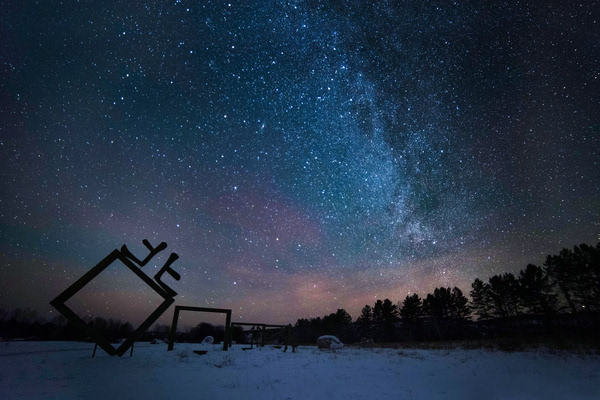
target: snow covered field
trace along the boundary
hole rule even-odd
[[[503,353],[478,350],[415,350],[346,348],[334,351],[321,351],[314,347],[300,347],[294,354],[270,347],[242,351],[242,345],[235,345],[226,353],[218,345],[176,344],[174,351],[166,352],[167,345],[136,344],[133,356],[109,357],[99,348],[95,358],[91,358],[93,344],[72,342],[0,342],[0,399],[267,399],[416,399],[600,399],[600,356],[587,356],[538,352]],[[196,355],[193,350],[210,350],[204,355]]]

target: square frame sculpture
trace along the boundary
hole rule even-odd
[[[168,293],[158,284],[145,274],[118,250],[114,250],[95,266],[53,300],[49,303],[61,313],[70,321],[78,325],[105,351],[110,355],[115,355],[122,356],[127,350],[169,307],[174,301],[173,297]],[[120,261],[155,291],[159,295],[165,299],[146,320],[116,349],[105,337],[91,327],[73,311],[66,304],[66,302],[116,260]]]
[[[225,335],[223,346],[223,350],[226,352],[231,345],[232,339],[231,320],[231,316],[232,310],[228,309],[208,308],[204,307],[182,306],[175,306],[174,314],[169,337],[168,351],[173,350],[176,337],[176,332],[178,320],[180,311],[187,311],[202,312],[217,313],[226,314]]]

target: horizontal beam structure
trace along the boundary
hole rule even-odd
[[[269,328],[273,327],[284,328],[290,326],[288,325],[279,325],[273,324],[253,323],[246,323],[236,322],[232,322],[231,325],[246,326],[260,326],[264,328],[269,327]]]
[[[261,342],[261,346],[265,346],[265,341],[266,339],[264,333],[269,328],[275,328],[288,329],[288,333],[290,328],[292,328],[291,324],[286,325],[270,324],[258,323],[238,322],[234,322],[230,325],[235,326],[251,326],[252,332],[256,327],[257,331],[262,331],[263,333]],[[251,349],[253,345],[254,338],[251,341]],[[258,340],[257,345],[258,347]]]
[[[218,313],[231,314],[232,310],[230,309],[209,308],[205,307],[185,306],[175,306],[176,311],[177,309],[187,311],[208,312]]]
[[[232,341],[231,320],[231,316],[232,310],[230,309],[209,308],[205,307],[183,306],[176,306],[175,309],[170,333],[169,338],[168,351],[173,350],[174,344],[176,337],[176,333],[178,320],[180,311],[206,312],[213,313],[217,313],[226,314],[225,335],[223,346],[223,350],[227,351],[230,346]]]

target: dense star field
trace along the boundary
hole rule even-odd
[[[323,316],[344,307],[355,319],[363,306],[387,297],[395,302],[414,292],[423,296],[440,286],[458,286],[467,294],[473,279],[524,268],[529,263],[542,264],[546,256],[581,243],[595,244],[600,238],[600,7],[597,2],[381,1],[180,1],[108,1],[7,1],[0,5],[0,308],[30,307],[52,317],[49,301],[113,250],[124,244],[141,259],[148,253],[141,240],[169,245],[145,270],[151,277],[173,251],[181,257],[172,266],[183,278],[178,282],[165,279],[178,293],[176,304],[233,309],[234,321],[293,323],[297,318]],[[155,305],[156,296],[125,268],[113,268],[88,287],[72,305],[90,315],[107,315],[139,323]]]

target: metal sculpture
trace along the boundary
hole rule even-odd
[[[232,339],[231,321],[231,317],[232,309],[223,309],[202,307],[184,306],[176,306],[174,311],[173,322],[172,320],[171,330],[169,338],[168,351],[173,350],[176,337],[176,333],[179,316],[180,311],[187,311],[202,312],[217,313],[226,314],[225,333],[225,338],[223,342],[223,350],[226,352],[231,345]]]
[[[120,251],[116,249],[49,303],[71,322],[83,328],[92,339],[108,354],[122,356],[145,331],[165,312],[174,301],[173,297],[178,294],[160,279],[165,272],[172,276],[175,280],[179,281],[181,276],[171,268],[171,264],[178,259],[178,255],[172,252],[165,264],[154,277],[154,280],[139,269],[144,266],[157,254],[167,247],[166,243],[162,242],[155,248],[144,238],[143,243],[150,252],[142,261],[134,256],[124,244]],[[110,265],[118,260],[133,272],[165,300],[151,314],[117,349],[99,332],[89,325],[66,305],[66,302]]]
[[[292,347],[292,352],[294,352],[297,346],[297,342],[293,333],[292,325],[262,324],[264,323],[249,323],[233,322],[231,326],[250,326],[251,337],[250,342],[250,348],[246,348],[243,350],[251,350],[256,344],[256,347],[264,347],[267,339],[266,337],[267,329],[272,328],[281,328],[272,337],[278,336],[282,341],[285,346],[284,352],[287,352],[288,345]]]

